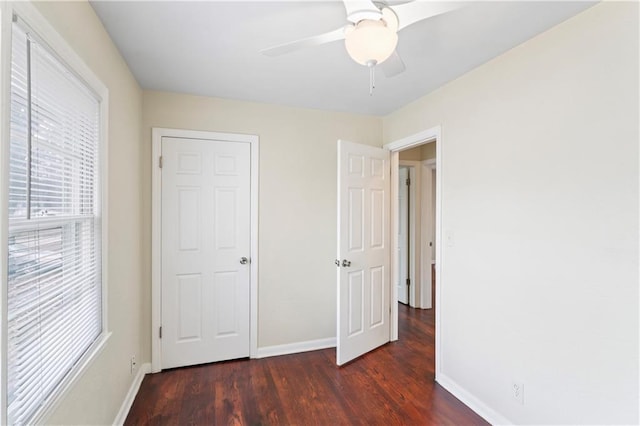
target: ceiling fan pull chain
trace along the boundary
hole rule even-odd
[[[374,69],[375,68],[371,67],[369,69],[370,84],[369,91],[370,96],[372,96],[373,92],[374,84]]]
[[[375,67],[377,63],[377,61],[373,60],[367,61],[367,65],[369,69],[369,76],[370,78],[369,93],[371,97],[373,94],[373,90],[375,87]]]

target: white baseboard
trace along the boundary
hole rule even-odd
[[[436,381],[444,388],[488,422],[493,425],[511,425],[514,424],[481,401],[448,377],[440,372],[436,377]]]
[[[328,338],[326,339],[319,339],[310,341],[300,342],[290,344],[278,345],[263,347],[258,348],[257,352],[253,358],[262,358],[274,356],[285,355],[304,352],[336,347],[336,338]]]
[[[117,425],[119,426],[123,425],[140,387],[145,375],[150,373],[151,369],[151,363],[145,363],[140,365],[137,373],[132,382],[128,392],[124,400],[116,417],[113,422],[113,425]]]

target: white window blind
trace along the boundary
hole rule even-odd
[[[101,254],[101,219],[99,197],[99,101],[87,86],[18,21],[12,25],[12,47],[9,191],[8,292],[7,421],[11,424],[28,424],[37,411],[54,395],[56,390],[102,333]]]

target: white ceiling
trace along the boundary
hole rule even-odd
[[[218,1],[202,2],[166,1],[162,2],[93,1],[92,5],[143,89],[168,91],[310,108],[378,115],[385,115],[430,92],[470,70],[593,5],[593,1],[542,2],[536,1],[468,2],[461,9],[414,24],[400,31],[397,50],[406,65],[406,72],[388,79],[379,71],[376,76],[376,89],[370,97],[368,70],[348,57],[342,41],[306,49],[275,58],[262,55],[259,51],[264,48],[336,29],[346,23],[344,5],[338,1],[297,1],[275,2]]]

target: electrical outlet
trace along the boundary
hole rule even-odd
[[[136,368],[136,359],[135,355],[131,357],[130,367],[130,371],[132,375],[133,374]]]
[[[513,397],[519,404],[524,405],[524,384],[520,382],[513,381],[511,387]]]

